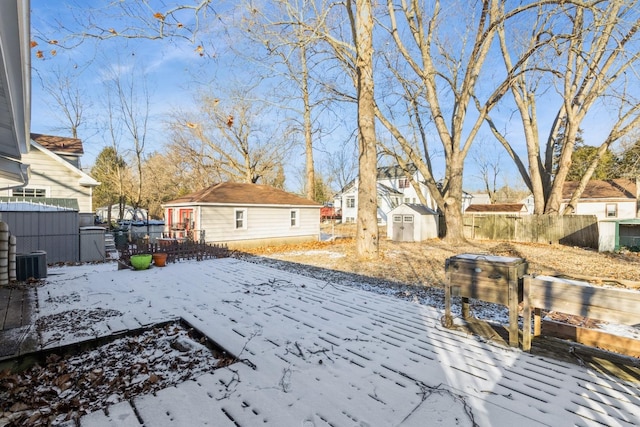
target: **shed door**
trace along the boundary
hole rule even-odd
[[[414,215],[393,215],[393,241],[405,241],[410,242],[414,241],[413,235],[414,233]]]

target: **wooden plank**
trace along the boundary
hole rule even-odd
[[[23,310],[22,308],[24,301],[24,292],[21,290],[13,288],[11,291],[10,297],[7,309],[5,321],[3,327],[5,329],[17,328],[23,325],[23,321],[22,314]]]
[[[508,284],[502,284],[499,286],[493,283],[484,281],[479,284],[473,284],[469,283],[465,284],[457,284],[451,285],[451,292],[452,296],[459,296],[478,299],[483,301],[496,303],[504,305],[508,305]]]
[[[536,311],[534,321],[534,336],[540,334],[540,309],[557,311],[565,314],[589,317],[606,321],[630,325],[637,324],[640,320],[640,314],[637,308],[640,304],[640,292],[625,289],[607,288],[593,286],[587,283],[544,276],[540,277],[525,276],[524,280],[523,321],[524,326],[523,335],[523,349],[528,352],[531,347],[531,320],[532,310]],[[619,336],[612,339],[595,336],[583,338],[591,343],[603,342],[609,346],[608,342],[619,340]],[[586,332],[587,336],[591,334]]]
[[[528,295],[530,306],[564,313],[632,325],[640,322],[640,313],[638,309],[640,305],[640,292],[625,289],[605,288],[589,285],[588,283],[533,278]]]
[[[4,327],[4,325],[8,309],[10,296],[10,288],[4,288],[0,287],[0,330],[6,329]]]
[[[549,320],[542,320],[542,335],[546,335],[569,340],[585,345],[634,357],[640,358],[640,340],[636,340],[626,337],[611,334],[600,330],[581,327]]]

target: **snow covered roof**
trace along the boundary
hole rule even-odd
[[[51,198],[38,198],[16,197],[0,197],[0,211],[33,211],[44,212],[67,211],[79,211],[79,207],[77,199]]]

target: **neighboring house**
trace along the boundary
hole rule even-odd
[[[205,189],[179,198],[162,205],[165,213],[165,231],[172,237],[183,237],[190,235],[197,240],[202,238],[208,243],[224,243],[233,248],[249,247],[320,240],[320,204],[266,185],[239,183],[220,183]]]
[[[422,176],[415,166],[409,164],[409,176],[399,166],[381,167],[377,169],[377,196],[378,206],[377,215],[379,224],[387,224],[389,211],[404,203],[409,204],[420,204],[420,199],[408,176],[418,183],[419,190],[426,199],[426,208],[437,211],[437,206],[428,189]],[[334,197],[334,205],[342,210],[342,222],[355,222],[357,215],[358,178],[352,181],[339,193]],[[470,194],[464,193],[463,207],[469,204],[471,198]]]
[[[581,196],[576,205],[574,214],[581,215],[595,215],[599,221],[609,219],[632,219],[640,217],[640,188],[638,184],[639,178],[632,179],[624,178],[619,179],[605,180],[592,180],[588,182]],[[563,192],[563,199],[560,209],[560,213],[564,210],[579,182],[575,181],[569,181],[564,183]]]
[[[38,134],[31,134],[31,150],[22,156],[22,161],[30,165],[31,173],[29,182],[26,186],[9,188],[0,192],[0,196],[29,199],[38,199],[44,202],[48,199],[72,199],[77,200],[80,218],[79,226],[91,226],[94,222],[94,214],[92,208],[92,191],[99,183],[80,169],[80,158],[83,153],[82,142],[78,139]],[[0,176],[0,188],[8,188],[8,182]]]
[[[28,181],[28,165],[21,163],[22,154],[29,152],[29,138],[31,102],[31,82],[29,10],[28,2],[14,0],[0,1],[0,179],[0,188],[25,185]]]
[[[502,204],[472,204],[467,207],[464,213],[467,214],[481,214],[485,215],[489,214],[494,215],[515,215],[520,216],[529,214],[526,205],[521,203],[506,203]]]

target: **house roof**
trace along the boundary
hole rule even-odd
[[[31,80],[29,12],[28,2],[20,1],[0,1],[0,177],[12,181],[11,185],[23,185],[28,182],[29,174],[28,166],[20,163],[22,154],[29,151],[28,135],[30,124],[31,98]]]
[[[31,133],[31,139],[47,149],[55,153],[60,154],[75,155],[79,156],[84,153],[82,141],[80,139],[67,137]]]
[[[613,199],[617,198],[626,199],[635,199],[637,194],[637,184],[635,179],[621,178],[622,179],[600,180],[590,180],[587,184],[580,198],[581,199]],[[563,199],[570,199],[573,193],[579,184],[579,181],[568,181],[564,183],[562,195]]]
[[[390,194],[395,194],[399,195],[403,194],[403,193],[386,185],[378,183],[377,185],[379,189],[385,191]]]
[[[246,183],[219,183],[207,188],[181,197],[166,203],[163,205],[186,204],[227,204],[250,205],[285,205],[321,207],[321,205],[315,202],[275,188],[267,185],[252,184]]]
[[[393,166],[385,167],[381,167],[377,168],[377,179],[389,179],[406,177],[408,175],[398,164]],[[417,171],[417,167],[413,163],[406,165],[410,175],[412,175]]]
[[[390,212],[392,212],[403,206],[405,206],[409,208],[417,213],[421,215],[438,215],[438,213],[427,206],[420,204],[405,203],[395,208]]]
[[[468,206],[465,212],[476,213],[489,213],[506,212],[504,213],[513,212],[518,213],[523,211],[525,209],[525,205],[520,203],[511,203],[507,204],[472,204]]]

